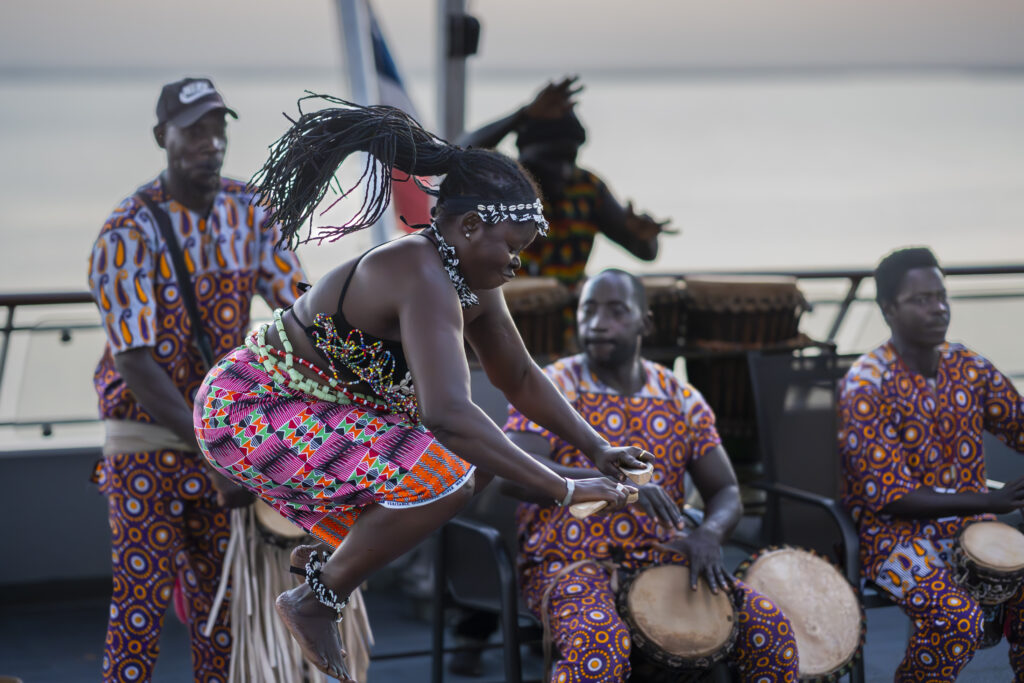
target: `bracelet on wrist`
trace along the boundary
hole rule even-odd
[[[570,504],[575,488],[575,481],[567,476],[564,480],[566,484],[567,491],[565,497],[560,501],[556,500],[555,502],[558,507],[564,507]]]

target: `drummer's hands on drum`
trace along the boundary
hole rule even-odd
[[[691,589],[696,591],[699,577],[703,577],[713,593],[717,594],[719,590],[732,589],[735,578],[724,568],[721,544],[713,533],[703,531],[699,528],[687,534],[680,534],[664,544],[659,544],[661,548],[685,555],[689,561]]]
[[[1021,510],[1022,515],[1024,515],[1024,476],[1007,483],[1001,489],[989,491],[988,496],[992,503],[992,507],[991,512],[998,514],[1010,513],[1014,510]]]
[[[601,501],[609,504],[602,511],[623,508],[627,503],[628,496],[637,492],[635,487],[616,482],[606,477],[593,477],[595,478],[576,479],[573,494],[570,501],[570,505],[585,502],[592,502]]]
[[[678,506],[665,490],[659,484],[649,483],[639,487],[639,503],[648,515],[654,518],[661,525],[670,529],[685,529],[684,521]]]
[[[653,462],[653,455],[642,449],[634,447],[615,447],[607,444],[589,457],[594,465],[603,473],[620,482],[628,481],[626,475],[621,469],[643,469],[646,463]]]

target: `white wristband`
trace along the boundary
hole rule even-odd
[[[575,488],[575,481],[567,476],[564,480],[567,488],[567,493],[562,501],[556,501],[556,505],[560,507],[564,507],[570,504]]]

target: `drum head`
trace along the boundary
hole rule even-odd
[[[1001,572],[1014,572],[1024,569],[1024,534],[1008,524],[995,521],[984,521],[971,524],[963,530],[960,542],[963,553],[980,567]]]
[[[258,525],[266,532],[284,541],[293,540],[297,541],[305,537],[306,533],[302,528],[294,524],[282,515],[274,508],[262,500],[257,500],[254,504],[255,517]]]
[[[724,592],[714,595],[703,581],[699,582],[697,591],[691,590],[689,569],[683,566],[663,565],[644,570],[630,585],[627,605],[637,626],[647,638],[669,653],[686,658],[696,658],[714,654],[730,641],[734,619],[732,603]]]
[[[742,575],[742,580],[753,589],[772,600],[791,622],[797,643],[801,679],[824,676],[841,668],[853,659],[860,646],[863,612],[855,591],[843,575],[829,562],[811,552],[795,548],[772,549],[757,556]]]

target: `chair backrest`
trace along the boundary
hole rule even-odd
[[[447,586],[453,600],[457,604],[490,612],[501,612],[501,592],[509,590],[510,584],[514,594],[515,578],[513,563],[506,550],[505,544],[499,531],[485,524],[465,518],[455,518],[446,524],[442,531],[442,538]]]
[[[803,355],[796,353],[765,353],[754,351],[748,356],[758,429],[760,454],[766,479],[835,499],[839,497],[841,473],[837,447],[836,391],[839,381],[857,357],[824,352],[816,355]],[[765,522],[769,541],[809,547],[831,557],[838,539],[836,527],[827,512],[793,501],[776,501],[770,505]]]

